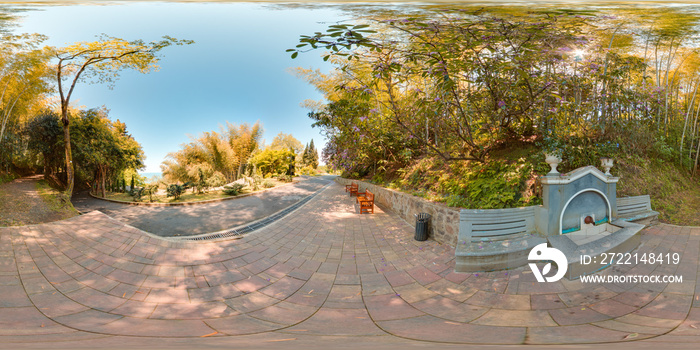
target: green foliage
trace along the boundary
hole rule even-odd
[[[311,166],[306,166],[299,170],[299,171],[301,175],[305,175],[314,176],[318,175],[318,170],[315,168]],[[359,175],[356,177],[354,178],[359,178]]]
[[[4,183],[10,182],[19,177],[19,175],[14,173],[6,173],[0,172],[0,185]]]
[[[106,187],[111,181],[115,181],[119,178],[125,178],[124,174],[132,175],[128,179],[134,189],[139,183],[135,169],[142,168],[145,157],[141,145],[126,131],[126,125],[118,120],[114,121],[109,119],[107,109],[91,109],[78,112],[76,116],[71,116],[71,132],[72,152],[75,163],[76,178],[80,181],[92,183],[106,191]]]
[[[206,180],[207,182],[207,186],[212,187],[218,187],[222,186],[226,184],[226,179],[224,175],[220,172],[216,171]]]
[[[152,185],[148,185],[141,187],[134,188],[130,193],[133,198],[133,202],[138,202],[142,201],[144,196],[148,196],[150,202],[155,202],[153,197],[158,192],[159,185],[156,184]],[[178,195],[175,199],[179,199]]]
[[[64,151],[63,144],[63,130],[59,122],[59,114],[46,110],[41,112],[38,116],[30,121],[25,128],[25,133],[28,138],[28,146],[31,151],[42,155],[42,161],[44,168],[45,175],[50,175],[57,172],[58,168],[63,164],[62,156]]]
[[[192,137],[192,141],[181,146],[181,150],[169,153],[166,160],[162,163],[161,168],[164,176],[168,181],[195,182],[200,181],[200,169],[204,177],[204,187],[211,177],[218,173],[224,176],[224,183],[238,179],[243,175],[249,159],[258,146],[263,132],[262,126],[258,122],[252,126],[248,124],[236,125],[227,123],[226,128],[222,127],[220,132],[206,132],[196,138]],[[219,183],[218,174],[216,179],[212,181]]]
[[[302,157],[302,165],[307,166],[313,168],[317,168],[319,163],[318,158],[318,152],[315,147],[313,139],[307,144],[303,152]]]
[[[239,194],[244,187],[246,187],[242,184],[238,183],[232,183],[234,184],[224,186],[223,191],[225,194],[234,196]]]
[[[285,174],[289,168],[291,163],[293,165],[295,157],[294,153],[288,149],[276,150],[269,148],[256,154],[250,159],[250,163],[256,166],[259,171],[261,172],[264,177],[269,177],[275,174]]]
[[[166,189],[167,197],[174,197],[174,200],[179,200],[181,196],[185,191],[186,189],[185,185],[175,184],[169,184]]]
[[[279,175],[277,178],[278,181],[283,182],[291,182],[293,181],[293,177],[290,175]]]
[[[270,188],[275,187],[275,184],[271,181],[267,180],[263,182],[263,187],[266,188]]]

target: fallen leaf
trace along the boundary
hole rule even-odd
[[[461,324],[453,322],[448,321],[445,321],[446,324],[459,325]]]
[[[696,326],[691,324],[692,325],[688,325],[692,328],[697,329],[697,327]]]
[[[219,331],[215,331],[215,332],[205,335],[199,336],[202,337],[207,337],[212,336],[219,333],[217,332]]]
[[[122,297],[124,298],[126,294],[126,292],[125,292]]]
[[[311,294],[314,290],[312,290],[314,289],[310,290],[307,294]]]
[[[637,333],[631,333],[624,337],[624,339],[630,339],[638,337],[640,335]]]

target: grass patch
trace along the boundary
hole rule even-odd
[[[219,190],[206,192],[201,194],[193,193],[191,189],[189,189],[181,195],[179,200],[176,200],[172,197],[167,197],[164,193],[153,196],[153,203],[180,203],[197,202],[216,199],[230,198],[246,194],[260,191],[269,188],[277,187],[287,183],[270,178],[265,180],[260,185],[258,190],[254,191],[248,186],[244,187],[236,196],[228,195]],[[127,202],[134,202],[133,198],[129,193],[107,192],[105,197],[108,199]],[[140,201],[143,203],[149,203],[149,197],[145,194]],[[273,186],[267,187],[266,188],[265,184]],[[97,197],[100,197],[98,192]]]
[[[644,159],[637,157],[625,157],[616,163],[621,178],[618,184],[618,197],[650,194],[652,209],[660,213],[659,219],[663,222],[686,226],[700,226],[700,216],[698,216],[698,208],[700,208],[700,181],[696,178],[691,177],[686,170],[679,167],[675,164],[656,159]]]
[[[44,180],[41,180],[36,183],[36,188],[39,195],[49,209],[59,215],[64,219],[79,215],[79,213],[73,206],[71,202],[65,194],[53,188]]]

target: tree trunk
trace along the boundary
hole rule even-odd
[[[106,172],[103,164],[99,166],[100,170],[100,175],[102,183],[102,198],[106,198]]]
[[[71,143],[70,138],[69,122],[67,114],[67,106],[62,106],[62,118],[64,134],[64,142],[66,162],[66,177],[67,175],[66,184],[67,182],[66,191],[69,201],[72,196],[74,185],[74,167],[72,159]]]

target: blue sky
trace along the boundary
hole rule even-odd
[[[83,83],[77,86],[73,96],[73,104],[90,108],[105,105],[110,111],[110,117],[125,122],[128,130],[142,145],[147,157],[145,172],[160,172],[160,164],[168,152],[177,151],[180,144],[190,141],[188,135],[197,135],[205,131],[216,130],[227,121],[237,124],[261,122],[265,130],[264,137],[268,143],[280,132],[291,133],[304,144],[313,139],[319,150],[325,141],[307,116],[308,111],[298,105],[305,99],[321,100],[322,96],[311,85],[287,72],[289,67],[319,68],[327,72],[331,67],[320,59],[321,52],[302,55],[293,61],[285,50],[296,45],[300,35],[322,30],[334,22],[348,18],[339,8],[310,8],[290,9],[263,3],[193,3],[135,2],[104,5],[92,4],[56,6],[34,6],[35,11],[25,12],[17,31],[49,35],[48,45],[63,46],[78,41],[92,41],[101,33],[130,40],[136,39],[157,40],[164,35],[196,41],[194,45],[169,47],[164,50],[159,71],[145,75],[125,70],[112,91],[105,85]]]

